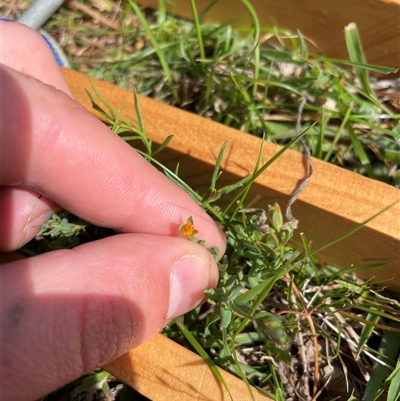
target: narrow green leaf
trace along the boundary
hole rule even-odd
[[[352,124],[347,124],[347,128],[355,153],[357,156],[359,160],[366,170],[369,177],[371,178],[375,178],[375,175],[371,166],[371,163],[367,154],[364,148],[355,132]]]
[[[223,328],[227,328],[230,324],[232,320],[232,312],[229,308],[228,310],[224,304],[225,303],[221,303],[220,310],[220,319],[221,325]]]
[[[199,48],[200,56],[201,60],[205,60],[205,52],[202,33],[201,30],[201,26],[199,18],[197,11],[196,2],[195,0],[190,0],[190,4],[192,12],[193,19],[194,25],[196,31],[197,39],[197,43]]]
[[[241,378],[245,383],[252,401],[255,401],[254,395],[246,374],[246,373],[243,368],[247,365],[239,363],[236,352],[234,348],[232,355],[233,358],[235,362],[234,368]],[[255,370],[253,369],[252,369],[250,370]],[[249,372],[247,373],[252,373],[250,372]]]
[[[85,91],[91,102],[93,108],[97,111],[109,122],[112,120],[112,116],[104,111],[98,104],[94,99],[93,95],[85,88]]]
[[[344,288],[356,293],[362,293],[363,289],[361,288],[357,285],[347,282],[343,280],[338,279],[334,281]]]
[[[227,145],[228,141],[225,141],[222,146],[219,152],[216,162],[213,172],[211,181],[210,190],[212,195],[215,192],[216,188],[216,183],[219,176],[220,168],[225,149]]]
[[[169,144],[173,137],[173,135],[169,135],[152,153],[153,156],[157,155],[160,152]]]
[[[73,391],[78,394],[82,393],[92,388],[102,381],[106,379],[110,374],[104,370],[100,370],[93,373],[83,378],[82,379],[80,385]]]
[[[347,274],[352,274],[360,272],[378,268],[386,265],[391,262],[388,262],[384,263],[379,263],[367,265],[354,266],[352,265],[339,270],[335,273],[329,277],[329,282],[333,281],[338,277],[340,277]]]
[[[311,265],[314,272],[315,277],[318,277],[319,271],[315,263],[314,256],[313,258],[309,243],[306,238],[304,233],[300,233],[300,235],[304,249],[305,249],[307,257]]]
[[[391,373],[390,368],[383,364],[376,362],[370,379],[367,384],[363,401],[375,401],[388,387],[391,380],[387,380]],[[389,360],[395,361],[398,357],[400,349],[400,332],[390,331],[386,331],[383,335],[381,345],[379,351],[383,356]],[[395,385],[394,393],[397,390]]]
[[[147,137],[143,122],[143,120],[139,105],[138,99],[136,91],[133,91],[134,101],[134,107],[137,118],[136,120],[137,122],[138,127],[141,133],[143,133],[143,135]]]
[[[199,17],[200,21],[202,21],[205,16],[213,6],[219,2],[219,0],[214,0],[210,2],[202,12]]]
[[[355,23],[351,23],[345,27],[345,37],[347,48],[349,54],[350,60],[354,63],[362,64],[366,64],[366,60],[362,49],[361,42],[356,24]],[[358,66],[355,66],[355,71],[361,82],[363,86],[364,91],[371,96],[374,96],[374,93],[370,85],[367,70]]]
[[[178,103],[180,102],[180,98],[178,93],[174,86],[174,81],[171,70],[162,50],[160,49],[158,41],[154,36],[147,21],[140,8],[134,1],[130,0],[128,1],[141,22],[146,33],[155,50],[166,77],[171,86],[171,92],[173,95],[176,102]]]
[[[244,199],[249,191],[252,184],[261,174],[285,152],[295,143],[307,133],[307,131],[316,125],[316,123],[314,123],[306,129],[298,136],[297,136],[281,149],[272,157],[261,167],[252,174],[248,176],[250,177],[247,183],[245,188],[244,188],[235,196],[232,199],[225,209],[226,213],[240,198]],[[238,204],[235,212],[232,217],[233,218],[236,214],[242,207]]]
[[[193,347],[204,360],[210,368],[216,377],[225,388],[229,395],[231,400],[234,401],[231,394],[229,389],[225,381],[218,368],[197,340],[192,334],[180,320],[180,318],[176,318],[175,321],[179,329]]]
[[[353,234],[364,227],[366,224],[375,218],[389,209],[399,202],[397,200],[380,211],[363,222],[357,225],[353,228],[349,230],[345,233],[339,237],[324,246],[323,246],[312,253],[314,255],[315,255],[326,249],[331,246],[339,242]]]
[[[341,64],[350,66],[357,67],[378,73],[382,74],[397,73],[399,69],[397,68],[387,67],[364,63],[366,62],[357,62],[345,60],[337,59],[330,59],[330,62],[333,63]]]
[[[400,398],[400,357],[399,355],[395,369],[390,376],[390,382],[387,401],[398,401]]]
[[[298,30],[297,29],[297,33],[300,43],[300,56],[304,59],[306,59],[308,56],[308,50],[305,38],[302,33]]]
[[[351,114],[353,107],[351,104],[347,109],[344,117],[341,123],[339,128],[336,133],[334,138],[323,160],[325,161],[329,161],[333,153],[334,153],[335,147],[341,137],[343,131],[347,124],[349,118]]]
[[[164,0],[158,0],[157,19],[158,25],[162,25],[166,20],[167,18],[167,14],[165,2]]]
[[[374,324],[369,325],[364,325],[361,332],[359,340],[357,344],[357,350],[356,357],[359,357],[362,351],[364,346],[368,340],[371,334],[374,329],[374,325],[378,323],[381,317],[371,312],[367,314],[366,320],[367,320],[373,323]],[[370,309],[373,310],[373,308]]]
[[[325,133],[327,129],[327,125],[330,118],[329,114],[323,106],[321,109],[321,113],[319,129],[318,128],[319,134],[317,140],[317,142],[313,152],[313,155],[315,158],[322,159],[322,150],[325,139]]]

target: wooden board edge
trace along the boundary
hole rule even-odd
[[[199,356],[170,340],[159,333],[144,344],[130,351],[114,361],[104,366],[106,370],[144,395],[154,401],[190,401],[194,400],[211,401],[230,401],[231,397],[225,388],[218,380],[204,360]],[[234,401],[253,400],[244,382],[224,370],[218,369],[222,375]],[[273,401],[270,397],[263,394],[253,387],[252,392],[255,401]]]

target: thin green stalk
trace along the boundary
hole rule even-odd
[[[382,210],[377,213],[356,226],[346,232],[339,237],[329,243],[314,251],[313,251],[312,255],[314,256],[319,253],[331,246],[342,241],[346,238],[350,236],[361,229],[369,222],[389,209],[395,205],[399,201],[396,201],[386,207]]]
[[[203,348],[192,334],[186,327],[183,323],[182,318],[180,317],[174,320],[177,326],[182,333],[194,348],[204,360],[208,365],[216,377],[224,387],[228,393],[231,400],[233,401],[232,395],[221,373],[218,368]]]
[[[352,110],[352,105],[351,105],[347,108],[346,113],[336,134],[333,140],[327,153],[325,154],[324,161],[329,161],[341,136],[343,131],[347,124],[347,122],[351,114]]]
[[[152,44],[156,52],[164,72],[171,87],[171,92],[176,102],[178,103],[180,102],[180,98],[178,93],[174,86],[175,86],[175,82],[172,75],[169,65],[164,55],[159,46],[158,42],[154,36],[145,17],[144,16],[140,8],[133,0],[129,0],[130,5],[140,20],[148,37]]]
[[[201,29],[201,25],[197,11],[196,2],[195,0],[190,0],[190,2],[192,13],[194,24],[194,25],[196,32],[198,44],[200,55],[201,60],[205,61],[206,55],[205,57],[205,52],[202,33]]]

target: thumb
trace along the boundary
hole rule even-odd
[[[66,250],[56,251],[3,265],[0,270],[3,290],[1,308],[2,318],[2,370],[0,386],[3,392],[4,399],[22,401],[35,399],[112,360],[156,334],[169,320],[197,306],[204,298],[204,290],[216,285],[218,274],[217,267],[210,253],[199,245],[182,238],[137,234],[121,234]],[[25,386],[18,385],[22,371],[24,375]]]

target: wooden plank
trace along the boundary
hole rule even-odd
[[[390,205],[395,204],[358,231],[338,244],[331,246],[319,254],[322,260],[340,267],[366,265],[380,262],[389,264],[377,269],[373,269],[359,274],[363,279],[389,280],[386,284],[392,291],[400,292],[400,191],[393,187],[361,176],[324,162],[314,159],[315,172],[310,183],[293,207],[293,213],[300,221],[300,229],[312,243],[312,249],[316,250],[329,243]],[[167,150],[160,153],[161,161],[173,170],[180,162],[180,176],[192,186],[200,191],[207,189],[218,152],[224,141],[228,140],[223,167],[224,172],[220,180],[221,185],[231,183],[252,172],[261,143],[260,139],[144,97],[139,96],[139,105],[149,137],[156,143],[160,143],[169,135],[175,135]],[[290,195],[304,175],[304,161],[302,155],[293,151],[287,151],[257,181],[250,192],[249,200],[256,196],[263,197],[257,205],[265,208],[277,201],[284,207]],[[134,115],[133,96],[125,90],[104,82],[92,80],[100,92],[117,110],[125,100],[122,115]],[[94,113],[84,88],[90,89],[89,77],[70,70],[64,70],[64,74],[77,100]],[[263,157],[266,161],[281,148],[271,143],[264,143]],[[294,241],[301,247],[298,236]]]
[[[368,63],[396,68],[400,68],[400,49],[399,45],[400,31],[399,17],[400,13],[400,0],[342,0],[332,1],[310,0],[250,0],[258,15],[261,25],[270,27],[275,24],[281,28],[287,28],[294,32],[299,30],[314,43],[321,52],[332,58],[349,59],[344,38],[344,27],[351,22],[357,22]],[[249,28],[251,22],[249,14],[241,0],[219,0],[204,18],[204,22],[225,22],[240,18],[241,20],[234,23],[233,26]],[[188,18],[193,18],[189,0],[171,0],[166,3],[167,9],[174,14]],[[199,14],[210,4],[211,0],[195,0]],[[138,0],[138,3],[148,7],[158,8],[158,0]],[[315,51],[316,47],[310,46]]]
[[[132,350],[104,367],[109,372],[134,388],[142,394],[154,401],[191,401],[195,400],[208,401],[230,401],[231,399],[227,391],[218,381],[202,358],[165,337],[159,334],[144,344]],[[222,375],[234,400],[239,401],[252,400],[249,392],[244,382],[225,371],[220,369]],[[254,388],[252,390],[255,401],[272,401],[272,399],[262,394]]]

